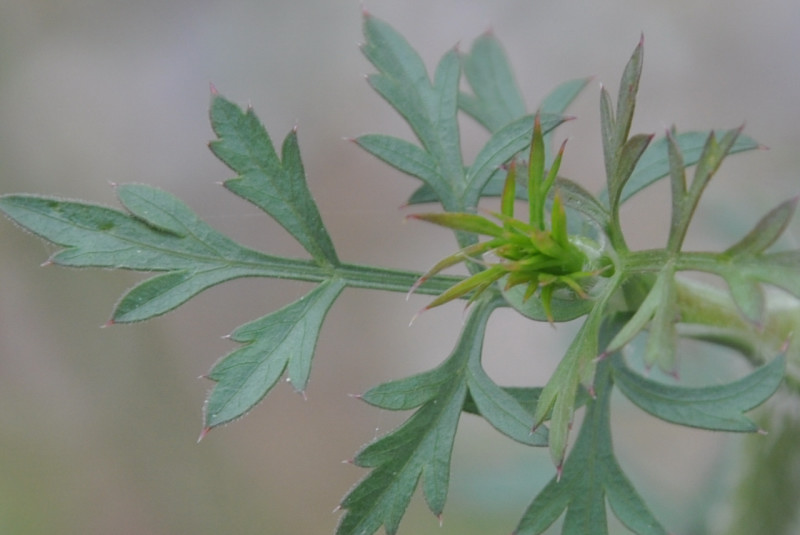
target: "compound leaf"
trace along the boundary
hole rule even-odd
[[[367,40],[362,48],[363,53],[379,72],[368,77],[369,84],[391,105],[402,115],[414,132],[431,161],[435,162],[437,174],[426,175],[427,181],[447,209],[460,210],[459,197],[465,186],[458,125],[456,120],[460,64],[457,52],[452,50],[442,58],[436,70],[432,83],[419,56],[403,37],[386,23],[368,14],[364,18],[364,34]],[[366,145],[367,150],[373,147]]]
[[[288,368],[290,381],[296,390],[303,391],[307,384],[311,363],[320,329],[327,312],[345,286],[341,280],[334,278],[322,283],[301,299],[270,314],[239,327],[229,336],[232,340],[246,345],[233,351],[218,362],[206,377],[216,382],[207,400],[205,410],[205,431],[239,418],[259,403]]]
[[[469,363],[480,358],[486,324],[493,309],[499,304],[497,300],[487,301],[483,300],[476,304],[465,324],[459,341],[448,359],[434,370],[379,386],[365,393],[362,398],[369,403],[388,409],[407,409],[416,405],[421,407],[400,427],[362,448],[354,458],[355,465],[374,469],[352,489],[341,502],[341,507],[346,509],[337,529],[339,535],[373,534],[383,525],[388,535],[394,534],[420,478],[423,478],[423,492],[429,507],[435,515],[441,515],[446,499],[449,479],[450,458],[459,417],[467,397],[469,380]]]
[[[682,425],[712,430],[740,432],[755,432],[759,428],[751,421],[742,414],[756,407],[768,399],[776,390],[783,380],[785,364],[785,357],[781,355],[742,379],[725,385],[695,388],[668,385],[650,380],[632,371],[625,363],[621,356],[617,355],[612,358],[614,378],[615,382],[622,392],[635,404],[649,413],[664,420]]]
[[[210,115],[212,127],[218,138],[209,144],[211,151],[239,176],[223,182],[226,188],[265,211],[287,230],[311,255],[320,265],[335,265],[339,263],[335,250],[308,187],[298,145],[296,131],[290,132],[283,143],[280,160],[268,134],[251,107],[245,111],[214,92],[212,99]]]
[[[52,254],[49,263],[75,267],[100,267],[149,271],[169,271],[135,286],[118,304],[110,321],[117,323],[140,321],[169,311],[208,287],[230,279],[249,276],[273,276],[280,271],[297,270],[297,262],[270,256],[246,248],[223,236],[200,220],[185,204],[167,192],[143,184],[117,185],[119,198],[130,213],[92,204],[31,195],[11,195],[0,198],[0,209],[14,221],[43,238],[66,248]]]
[[[527,509],[515,530],[513,535],[537,535],[542,533],[566,511],[561,535],[607,535],[606,500],[619,520],[638,535],[666,535],[666,531],[655,518],[622,470],[614,455],[610,429],[609,406],[610,396],[613,385],[608,362],[604,361],[597,366],[596,387],[596,398],[588,403],[586,415],[574,447],[564,464],[560,479],[556,475],[542,490]]]

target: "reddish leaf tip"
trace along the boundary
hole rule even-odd
[[[556,481],[559,482],[562,476],[563,470],[563,461],[564,460],[560,461],[556,468],[557,472],[556,477]]]
[[[204,439],[211,429],[211,427],[209,426],[205,426],[202,430],[197,440],[197,443],[199,443]]]
[[[363,398],[363,394],[356,394],[350,393],[349,392],[348,397],[360,400],[364,399]]]
[[[792,340],[792,335],[790,332],[790,334],[782,344],[779,350],[781,353],[785,353],[788,349]]]
[[[104,328],[112,326],[116,323],[113,318],[111,318],[105,323],[100,326],[100,328]]]
[[[40,267],[47,267],[54,264],[52,258],[53,257],[49,258],[40,264]]]
[[[219,94],[217,89],[213,83],[214,82],[209,82],[210,92],[212,96],[216,96]]]

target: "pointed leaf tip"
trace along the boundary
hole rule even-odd
[[[207,426],[202,429],[202,430],[197,440],[197,443],[200,443],[205,437],[209,432],[211,429],[211,427]]]

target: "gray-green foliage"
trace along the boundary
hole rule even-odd
[[[600,92],[601,124],[607,188],[596,197],[563,175],[548,185],[553,211],[562,205],[571,218],[570,238],[595,255],[586,289],[561,287],[545,277],[534,295],[492,284],[475,300],[451,355],[430,371],[377,386],[359,397],[382,409],[415,411],[402,426],[360,449],[353,464],[371,470],[341,501],[340,535],[394,533],[418,484],[433,514],[441,515],[447,498],[453,442],[462,413],[481,416],[508,438],[533,447],[548,447],[555,467],[554,476],[523,513],[515,533],[536,535],[564,514],[564,535],[608,534],[606,506],[635,534],[667,534],[622,470],[613,452],[609,398],[614,387],[649,414],[676,424],[715,430],[753,432],[759,428],[743,414],[767,400],[783,382],[785,361],[774,341],[789,334],[786,325],[775,325],[761,287],[765,282],[800,298],[800,251],[768,252],[794,213],[796,200],[781,203],[737,243],[720,252],[683,252],[682,244],[703,190],[728,155],[758,147],[739,130],[630,135],[643,59],[641,42],[624,70],[616,103],[605,89]],[[243,110],[213,91],[210,118],[217,137],[210,149],[237,174],[225,182],[226,188],[270,214],[307,250],[308,259],[283,258],[245,248],[203,223],[185,204],[164,191],[144,185],[119,185],[116,192],[124,210],[36,195],[6,195],[0,199],[0,211],[22,227],[63,248],[49,259],[52,264],[159,272],[125,293],[113,312],[111,323],[137,322],[168,312],[210,286],[239,277],[293,278],[318,283],[306,296],[236,329],[229,337],[241,345],[217,363],[206,377],[216,383],[207,400],[203,433],[242,416],[260,402],[285,373],[299,392],[306,388],[318,335],[329,310],[345,288],[356,287],[439,295],[466,279],[438,274],[417,285],[418,273],[341,262],[307,186],[296,133],[288,133],[279,155],[252,109]],[[475,213],[482,197],[503,195],[507,208],[513,198],[528,199],[526,184],[508,191],[507,167],[525,169],[535,125],[497,39],[488,34],[477,39],[469,53],[447,52],[430,77],[419,55],[386,23],[365,14],[363,53],[378,71],[367,78],[371,86],[406,119],[416,138],[412,141],[375,133],[355,139],[363,149],[421,182],[408,203],[438,203],[447,212]],[[484,372],[481,362],[484,335],[493,310],[509,305],[535,321],[559,321],[585,316],[585,320],[549,381],[542,387],[501,387]],[[689,388],[658,383],[635,372],[619,351],[645,332],[644,363],[674,374],[682,331],[694,337],[744,351],[751,362],[769,362],[731,384]],[[619,206],[662,177],[671,181],[672,219],[667,245],[642,251],[629,251],[619,217]],[[554,130],[564,121],[563,111],[586,86],[589,79],[578,79],[559,85],[538,107],[543,146],[550,146]],[[472,162],[462,160],[457,117],[461,110],[488,130],[488,140]],[[723,306],[713,292],[688,291],[679,271],[706,271],[725,280],[736,308]],[[586,405],[586,416],[566,459],[575,409]],[[455,233],[462,248],[476,245],[479,237],[463,230]],[[551,165],[555,154],[530,151],[531,157]],[[460,221],[499,233],[475,217],[460,217]],[[478,278],[483,263],[464,258]],[[686,167],[695,166],[693,179],[687,182]]]

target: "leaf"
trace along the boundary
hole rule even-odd
[[[773,244],[784,232],[794,214],[798,200],[798,196],[782,203],[765,215],[745,237],[725,251],[725,255],[734,256],[755,255],[763,252]]]
[[[500,196],[505,182],[506,172],[500,165],[509,160],[514,154],[524,151],[529,145],[533,130],[533,116],[526,116],[508,125],[492,136],[476,158],[472,166],[467,170],[470,182],[469,192],[465,193],[465,197],[473,204],[477,202],[476,191],[482,196]],[[421,186],[412,194],[407,203],[409,205],[433,202],[439,202],[440,197],[432,186],[426,184]],[[566,120],[563,115],[543,114],[539,117],[542,125],[542,131],[545,136]],[[527,199],[527,188],[516,197]],[[524,170],[519,166],[518,170],[521,176]]]
[[[666,286],[670,283],[669,278],[666,272],[662,271],[652,284],[648,288],[644,298],[636,305],[635,312],[622,326],[608,344],[603,354],[609,354],[619,350],[630,342],[638,333],[644,329],[652,318],[665,291]]]
[[[622,190],[629,179],[640,158],[653,138],[653,135],[637,134],[626,141],[619,151],[615,159],[616,164],[613,173],[609,178],[608,184],[609,198],[610,205],[612,212],[616,212],[620,203],[620,198]]]
[[[532,296],[526,297],[526,287],[520,284],[507,289],[505,279],[501,279],[499,283],[503,296],[510,306],[523,315],[536,321],[544,321],[563,322],[570,321],[585,315],[593,308],[595,302],[589,299],[585,299],[576,295],[571,298],[566,298],[553,295],[550,304],[552,316],[549,317],[539,296]]]
[[[327,312],[345,286],[340,279],[332,279],[322,283],[301,299],[275,312],[239,327],[229,336],[232,340],[246,345],[228,354],[213,367],[207,377],[216,383],[208,398],[205,408],[205,431],[234,420],[244,415],[263,399],[287,369],[293,387],[299,391],[305,391],[318,335]]]
[[[308,271],[300,268],[307,263],[269,256],[246,248],[220,234],[200,220],[186,205],[169,193],[145,185],[131,184],[116,187],[120,199],[131,214],[98,205],[30,195],[10,195],[0,198],[0,209],[14,221],[43,238],[66,248],[52,255],[48,262],[60,265],[76,267],[97,267],[170,272],[148,280],[133,288],[118,304],[111,322],[122,323],[145,320],[173,309],[208,287],[233,278],[252,276],[274,276],[279,273]]]
[[[443,181],[435,160],[425,150],[414,144],[396,137],[374,134],[359,136],[355,141],[360,147],[402,172],[418,178],[423,181],[434,196],[432,188],[439,187]]]
[[[467,213],[446,212],[444,213],[420,213],[407,216],[411,219],[417,219],[448,228],[489,236],[500,237],[503,233],[503,228],[485,217],[477,214]]]
[[[659,275],[659,279],[653,287],[661,286],[660,299],[650,324],[644,355],[645,365],[649,367],[655,364],[665,373],[675,375],[677,374],[677,344],[676,323],[679,317],[679,310],[677,300],[677,292],[674,268],[670,262]]]
[[[640,158],[632,174],[623,188],[620,198],[620,204],[624,202],[653,183],[669,174],[668,142],[666,137],[660,137],[650,144]],[[680,133],[674,136],[683,158],[685,167],[689,167],[696,164],[699,159],[706,141],[709,135],[709,131],[694,131]],[[760,146],[756,141],[745,135],[740,135],[731,149],[730,154],[756,149]]]
[[[428,176],[428,183],[448,210],[459,211],[464,209],[459,203],[460,194],[466,186],[460,146],[458,125],[456,119],[460,65],[457,53],[452,50],[442,58],[436,70],[433,83],[429,79],[423,62],[403,37],[387,24],[368,14],[364,18],[364,34],[367,40],[361,50],[379,72],[368,77],[369,84],[405,118],[439,172],[434,176]]]
[[[636,97],[638,91],[641,75],[643,63],[643,44],[644,40],[642,36],[623,72],[618,93],[616,118],[614,122],[615,128],[614,146],[620,148],[627,143],[635,107]]]
[[[592,222],[600,229],[606,230],[610,222],[610,215],[605,207],[599,202],[595,196],[590,193],[580,185],[568,179],[560,177],[556,179],[553,192],[558,194],[566,207],[581,214],[583,218]]]
[[[525,149],[530,143],[533,121],[530,116],[525,116],[511,123],[494,133],[478,154],[466,175],[467,189],[464,194],[464,203],[468,206],[476,205],[487,183],[496,171],[514,156]],[[560,122],[561,118],[557,117],[556,121]]]
[[[752,254],[742,254],[732,257],[725,253],[682,253],[678,259],[679,269],[709,272],[720,276],[727,282],[733,298],[745,317],[757,325],[761,323],[763,312],[763,297],[757,285],[761,283],[769,284],[786,291],[796,297],[800,297],[800,279],[797,275],[800,264],[800,249],[772,253]]]
[[[596,398],[588,403],[586,415],[576,442],[563,467],[563,471],[549,482],[528,507],[514,532],[514,535],[537,535],[542,533],[566,511],[561,535],[607,535],[606,501],[620,521],[632,531],[640,535],[666,535],[666,531],[655,518],[620,467],[614,455],[610,429],[609,406],[612,384],[608,361],[603,361],[597,366],[596,389]]]
[[[459,95],[459,107],[488,130],[494,132],[527,113],[524,100],[518,88],[507,58],[498,40],[489,32],[475,40],[469,53],[462,56],[462,63],[465,76],[474,95],[463,93]]]
[[[459,418],[468,390],[468,368],[471,361],[480,358],[486,323],[497,302],[480,301],[473,309],[463,328],[459,341],[448,359],[434,370],[379,386],[366,392],[362,397],[368,403],[387,409],[406,409],[416,406],[420,407],[405,423],[388,434],[365,446],[354,458],[354,465],[374,469],[350,491],[340,503],[345,510],[337,529],[338,535],[372,535],[383,525],[388,535],[395,533],[421,476],[425,498],[431,511],[438,516],[443,510],[448,490],[450,461],[454,438]]]
[[[547,429],[542,427],[532,433],[533,421],[533,412],[526,410],[524,405],[515,396],[499,386],[490,379],[482,367],[479,358],[475,357],[470,360],[468,372],[468,380],[469,394],[478,411],[493,427],[507,436],[521,443],[533,446],[547,446]],[[538,398],[532,396],[534,404]]]
[[[617,355],[612,358],[615,382],[623,393],[634,403],[647,412],[666,421],[687,426],[719,431],[746,432],[755,432],[759,427],[743,414],[760,405],[772,395],[783,380],[785,365],[785,358],[782,354],[744,378],[728,384],[708,387],[694,388],[667,385],[644,378],[630,369],[621,356]]]
[[[549,414],[550,420],[549,448],[551,457],[558,470],[561,470],[574,411],[577,394],[580,384],[592,384],[598,353],[598,338],[602,320],[602,311],[604,307],[598,304],[591,311],[570,345],[566,353],[548,381],[539,399],[534,417],[534,429],[542,424]]]
[[[259,207],[271,216],[293,236],[311,255],[320,265],[335,265],[339,263],[335,250],[307,185],[298,145],[296,131],[290,132],[283,143],[281,160],[277,155],[268,134],[251,108],[244,112],[237,106],[215,93],[212,98],[210,117],[213,129],[218,138],[209,144],[210,149],[220,160],[237,173],[237,177],[224,182],[225,187],[237,195]]]

